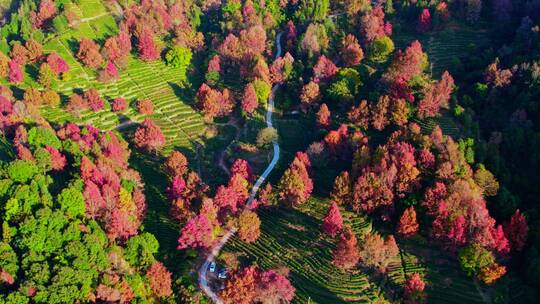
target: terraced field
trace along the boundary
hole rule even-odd
[[[451,69],[454,64],[452,59],[456,58],[461,60],[465,59],[475,50],[489,43],[489,39],[487,36],[487,31],[483,29],[483,25],[479,24],[474,27],[461,23],[453,22],[444,27],[443,31],[432,31],[420,36],[415,32],[408,31],[413,29],[408,29],[402,33],[398,33],[392,36],[397,48],[405,48],[414,40],[419,40],[428,56],[430,64],[430,71],[434,78],[438,79],[443,72],[447,69]]]
[[[428,134],[432,132],[433,128],[437,125],[439,126],[445,135],[448,135],[457,140],[457,139],[461,137],[461,131],[459,127],[453,117],[452,118],[448,112],[440,117],[430,118],[422,120],[414,118],[414,121],[421,127],[423,134]]]
[[[323,237],[320,233],[321,218],[326,214],[327,201],[312,198],[299,210],[290,210],[282,208],[270,209],[263,209],[258,212],[262,222],[260,239],[252,244],[246,244],[236,237],[224,247],[224,252],[235,252],[240,254],[240,260],[246,259],[266,269],[276,267],[285,266],[290,269],[290,278],[297,291],[293,303],[368,303],[378,298],[382,291],[367,275],[358,270],[345,273],[331,265],[332,258],[331,253],[334,245],[329,238]],[[372,225],[363,218],[348,212],[343,212],[344,220],[351,226],[357,234],[370,231]]]
[[[320,225],[325,214],[328,201],[312,197],[299,211],[282,208],[262,209],[257,211],[262,221],[261,236],[257,242],[248,244],[235,237],[224,247],[223,252],[233,252],[239,254],[239,260],[243,263],[251,263],[266,268],[289,267],[291,281],[297,290],[293,303],[370,303],[379,299],[390,299],[394,294],[388,294],[390,289],[398,292],[403,284],[407,275],[417,272],[425,276],[428,286],[427,291],[429,303],[484,303],[482,296],[473,281],[460,270],[457,261],[453,260],[428,244],[421,237],[408,241],[399,241],[400,255],[390,262],[385,278],[373,276],[367,271],[359,269],[349,272],[342,272],[331,265],[334,242],[320,233]],[[358,237],[372,229],[371,224],[362,217],[348,211],[342,210],[342,214],[346,223],[352,226]]]
[[[130,103],[140,99],[150,99],[154,104],[155,113],[151,117],[161,128],[167,139],[167,144],[163,152],[166,154],[175,148],[191,150],[194,141],[198,141],[198,136],[204,128],[204,124],[200,115],[186,103],[180,95],[189,92],[184,88],[185,72],[179,68],[173,68],[166,66],[164,62],[160,60],[148,63],[142,61],[132,56],[129,59],[127,68],[120,72],[119,81],[105,84],[96,80],[97,72],[86,68],[74,58],[74,54],[77,50],[79,38],[83,36],[96,40],[101,41],[117,32],[117,26],[113,17],[98,0],[83,1],[80,14],[82,22],[76,28],[50,40],[43,46],[46,53],[54,51],[60,54],[70,66],[70,79],[58,81],[58,90],[64,103],[73,92],[81,92],[88,88],[96,88],[108,102],[117,97],[125,97]],[[114,129],[121,123],[129,120],[140,123],[145,117],[138,113],[131,107],[123,113],[114,113],[107,102],[105,109],[97,113],[88,111],[81,113],[80,117],[75,117],[58,107],[54,108],[44,107],[42,111],[43,116],[52,122],[59,123],[69,121],[92,124],[102,129]],[[40,87],[31,76],[26,75],[23,87]],[[121,126],[130,126],[128,122]]]
[[[437,248],[427,244],[425,240],[420,237],[409,241],[400,242],[402,269],[405,275],[417,272],[423,275],[427,283],[428,303],[443,303],[447,304],[456,303],[484,303],[482,295],[477,284],[462,271],[460,269],[457,260],[452,259],[445,255]]]
[[[488,43],[487,31],[480,28],[474,28],[462,25],[452,25],[447,27],[444,31],[431,35],[426,39],[422,41],[429,58],[431,64],[432,74],[437,77],[443,73],[445,69],[450,69],[453,65],[453,58],[463,59],[472,51]]]

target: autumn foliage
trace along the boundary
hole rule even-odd
[[[417,26],[416,28],[418,32],[423,33],[429,31],[431,27],[431,15],[429,9],[423,9],[418,18]]]
[[[346,227],[343,231],[337,243],[336,247],[333,252],[333,264],[337,267],[344,269],[349,269],[355,267],[358,262],[360,258],[358,251],[357,245],[357,241],[356,237],[350,227]]]
[[[76,55],[77,59],[78,59],[83,63],[90,68],[95,69],[102,65],[103,59],[100,53],[100,49],[98,45],[93,41],[87,38],[81,38],[79,42],[79,49]]]
[[[333,237],[343,228],[343,220],[340,213],[339,208],[336,202],[332,202],[324,219],[323,220],[322,230],[327,234]]]
[[[359,254],[362,262],[365,266],[374,268],[384,273],[391,260],[399,254],[399,249],[394,237],[391,235],[384,238],[377,233],[371,233],[366,235],[360,247]]]
[[[152,119],[145,119],[136,130],[134,134],[134,142],[136,147],[142,149],[149,151],[156,151],[162,147],[165,143],[165,137],[162,132],[159,126],[154,123]]]
[[[257,108],[258,104],[257,95],[255,89],[251,83],[250,83],[245,87],[244,91],[241,104],[242,110],[250,114]]]
[[[113,111],[115,112],[119,112],[123,111],[127,109],[127,101],[125,98],[119,97],[114,99],[111,106]]]
[[[54,1],[50,0],[44,0],[39,2],[38,8],[36,12],[32,11],[30,14],[30,20],[34,28],[42,28],[46,22],[48,22],[57,12],[56,5],[55,7]]]
[[[147,99],[137,100],[136,106],[139,113],[146,115],[150,115],[154,113],[154,106],[151,100]]]
[[[54,53],[51,53],[47,56],[46,61],[51,68],[55,73],[58,77],[60,75],[68,72],[70,68],[66,61],[56,53],[52,52]]]
[[[187,159],[181,152],[177,151],[173,151],[165,161],[164,166],[165,171],[169,177],[173,178],[179,176],[184,176],[187,171],[188,167],[188,163]]]
[[[364,53],[356,37],[349,33],[342,41],[341,52],[341,57],[345,66],[354,66],[360,64],[360,63],[364,57]]]
[[[370,43],[376,39],[383,36],[392,34],[392,27],[390,23],[384,21],[385,14],[381,6],[379,5],[374,8],[363,15],[360,20],[360,25],[361,35],[362,39],[368,43]]]
[[[419,273],[415,272],[408,276],[405,282],[404,291],[404,303],[413,304],[424,303],[426,299],[425,290],[426,285]]]
[[[137,33],[137,46],[140,58],[145,61],[152,61],[158,59],[160,55],[160,51],[155,41],[154,34],[150,28],[143,26],[142,30]]]
[[[149,279],[151,288],[155,295],[160,298],[165,297],[171,296],[172,294],[171,282],[172,282],[171,274],[165,267],[161,262],[156,262],[151,265],[147,271],[146,275]]]
[[[225,116],[231,113],[234,106],[229,90],[225,89],[221,92],[208,86],[207,84],[202,84],[197,93],[198,106],[202,111],[207,119],[211,120],[215,117]]]
[[[23,79],[23,73],[21,68],[19,64],[14,60],[10,60],[9,63],[9,81],[16,84],[21,82]]]
[[[404,210],[404,212],[400,218],[398,225],[397,233],[403,236],[408,237],[413,235],[417,233],[419,229],[419,226],[417,222],[416,216],[416,212],[414,208],[415,207],[410,207]]]
[[[327,105],[323,103],[320,107],[319,111],[316,113],[317,125],[324,128],[328,128],[330,126],[331,120],[331,114],[329,110]]]
[[[192,248],[197,249],[202,248],[202,249],[210,247],[214,240],[213,229],[212,225],[209,219],[204,215],[199,215],[190,219],[182,229],[178,240],[178,244],[177,248],[180,249]]]
[[[308,171],[311,165],[307,154],[301,152],[297,152],[296,156],[290,166],[285,172],[280,181],[278,186],[280,199],[287,205],[293,207],[303,203],[309,198],[313,189],[313,184]]]
[[[506,236],[510,242],[512,249],[516,251],[521,251],[525,247],[527,238],[528,230],[529,230],[527,222],[523,214],[518,209],[512,216],[508,222],[504,226],[504,231]]]
[[[295,289],[285,275],[281,274],[274,270],[263,271],[257,268],[250,266],[234,272],[225,284],[225,288],[220,292],[220,296],[225,303],[230,304],[235,304],[268,303],[277,303],[288,302],[292,300],[295,294]]]
[[[448,108],[448,104],[454,85],[454,81],[451,75],[446,71],[442,75],[442,80],[431,85],[427,88],[423,99],[420,100],[418,104],[418,114],[420,118],[433,117],[438,115],[440,108]]]
[[[261,222],[259,218],[255,212],[247,210],[245,210],[240,213],[239,220],[239,224],[238,235],[240,239],[248,243],[255,242],[259,238],[260,234],[260,226]]]

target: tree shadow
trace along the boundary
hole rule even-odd
[[[173,91],[176,96],[184,103],[188,105],[194,109],[196,109],[195,100],[195,96],[193,91],[184,87],[183,87],[176,83],[168,81],[167,83]]]
[[[66,94],[59,92],[60,100],[60,107],[63,108],[64,108],[68,105],[70,96],[67,96]]]
[[[76,55],[78,51],[79,47],[79,42],[78,40],[74,38],[70,38],[69,40],[66,40],[67,44],[67,46],[74,56],[75,55]]]
[[[417,272],[423,275],[426,286],[426,292],[429,302],[431,297],[441,300],[461,301],[463,303],[482,303],[483,299],[473,279],[469,277],[461,270],[456,257],[429,243],[425,239],[419,238],[404,241],[400,241],[399,245],[402,253],[414,256],[417,260],[415,264],[405,263],[404,270],[406,274]]]
[[[13,94],[13,97],[17,99],[18,100],[22,100],[24,95],[24,93],[25,91],[21,88],[15,85],[10,85],[9,87]]]
[[[33,79],[38,79],[39,73],[39,68],[37,64],[28,64],[24,66],[24,68],[27,74]]]
[[[164,158],[160,156],[152,156],[133,149],[130,159],[130,166],[139,172],[145,185],[145,189],[147,209],[143,224],[143,230],[147,231],[153,234],[159,242],[160,246],[157,256],[176,277],[180,276],[186,272],[186,267],[190,267],[184,250],[179,252],[176,248],[180,229],[180,223],[176,222],[169,216],[170,212],[170,203],[165,194],[165,190],[169,182],[167,177],[161,169]]]
[[[211,186],[215,187],[215,186],[226,183],[228,179],[228,177],[222,169],[218,166],[219,158],[221,153],[228,153],[224,149],[234,140],[236,129],[231,126],[219,126],[217,135],[211,138],[205,139],[204,145],[200,145],[199,150],[199,157],[201,178]],[[228,159],[226,156],[225,161],[225,166],[229,167]]]

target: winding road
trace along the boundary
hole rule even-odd
[[[214,260],[228,240],[237,232],[237,228],[232,228],[213,246],[209,254],[206,258],[204,263],[201,266],[198,273],[199,279],[199,286],[208,297],[216,304],[222,304],[223,302],[215,292],[208,286],[207,273],[209,266]],[[255,183],[251,191],[251,193],[246,204],[246,208],[251,208],[252,203],[260,187],[274,168],[279,160],[280,154],[280,148],[277,140],[272,141],[273,147],[273,158],[265,170]],[[266,121],[267,127],[273,127],[272,122],[272,115],[274,107],[274,99],[275,93],[281,85],[278,83],[273,86],[269,97],[266,115]],[[282,52],[280,39],[282,35],[282,31],[276,35],[276,50],[275,59],[279,58]]]

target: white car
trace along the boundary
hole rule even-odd
[[[214,273],[216,269],[216,264],[215,262],[211,262],[209,266],[209,271],[212,273]]]
[[[228,270],[224,269],[220,271],[219,270],[218,277],[220,279],[226,279],[227,277],[227,271]]]

